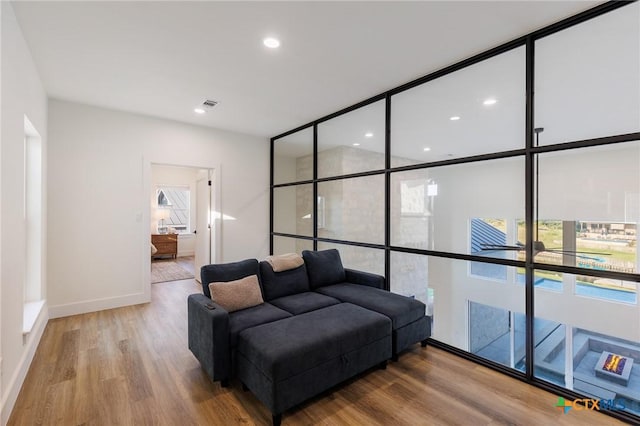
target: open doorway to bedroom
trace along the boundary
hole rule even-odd
[[[150,214],[151,264],[151,283],[155,284],[190,279],[199,279],[199,270],[202,265],[210,263],[214,255],[212,215],[214,201],[213,192],[213,169],[171,165],[151,164]]]

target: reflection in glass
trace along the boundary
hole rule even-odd
[[[344,267],[376,274],[384,276],[384,250],[340,244],[336,244],[323,242],[318,242],[318,250],[337,249],[340,253],[342,263]]]
[[[318,196],[323,198],[324,216],[323,227],[318,229],[318,237],[379,244],[384,244],[385,215],[384,210],[384,175],[373,175],[364,177],[345,179],[318,183]]]
[[[535,128],[545,128],[540,135],[540,145],[545,145],[636,132],[640,130],[640,4],[636,3],[616,10],[594,19],[538,40],[535,47]]]
[[[274,179],[274,184],[278,184],[309,180],[313,179],[313,128],[309,127],[285,137],[274,140],[274,165],[273,169]]]
[[[274,188],[273,192],[274,198],[274,232],[308,236],[313,236],[313,188],[311,184],[298,185]]]
[[[497,240],[491,236],[500,233],[508,244],[514,244],[516,240],[515,219],[524,216],[524,176],[522,172],[525,159],[518,157],[476,163],[472,163],[393,173],[391,175],[391,244],[397,246],[478,255],[500,258],[512,258],[513,252],[496,249],[493,245]],[[502,230],[495,228],[490,232],[476,232],[473,236],[474,247],[470,245],[472,227],[470,226],[474,218],[500,218],[507,227]],[[491,223],[483,228],[494,228]]]
[[[385,102],[383,100],[365,106],[322,123],[318,125],[318,178],[329,177],[382,169],[385,167]]]
[[[273,254],[275,255],[291,253],[296,253],[300,254],[304,250],[313,250],[313,241],[309,240],[292,238],[276,236],[274,236],[273,241],[274,250]]]
[[[637,243],[637,223],[640,218],[640,146],[638,142],[620,144],[559,152],[539,155],[539,188],[538,203],[539,217],[534,230],[534,237],[537,242],[536,261],[542,263],[576,266],[588,269],[595,269],[634,273],[638,270]]]
[[[391,167],[423,163],[524,148],[525,90],[525,47],[521,47],[392,96],[391,151]]]
[[[433,294],[428,287],[428,256],[398,252],[391,252],[391,271],[390,283],[392,292],[415,298],[423,302],[427,307],[427,315],[431,315],[433,307]]]

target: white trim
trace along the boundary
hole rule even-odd
[[[129,295],[90,300],[82,301],[68,304],[53,306],[49,306],[49,314],[51,319],[92,312],[146,303],[150,303],[150,297],[143,292]]]
[[[23,309],[23,329],[22,331],[23,335],[27,335],[32,331],[39,316],[45,305],[46,301],[44,300],[37,300],[39,301],[27,302],[25,303]]]
[[[49,318],[48,308],[45,304],[38,317],[30,334],[22,337],[26,342],[23,354],[15,371],[7,387],[0,409],[2,413],[2,425],[6,425],[9,417],[13,409],[20,390],[23,384],[39,343],[41,339]]]
[[[210,177],[213,183],[212,192],[212,210],[213,212],[217,211],[221,213],[219,218],[213,218],[213,236],[211,262],[214,263],[221,263],[223,258],[222,247],[222,223],[224,219],[221,198],[221,189],[222,185],[221,178],[221,164],[218,164],[209,170],[213,170],[213,175]],[[197,271],[197,276],[199,276],[199,271]]]

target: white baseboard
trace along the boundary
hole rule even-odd
[[[13,409],[20,390],[23,384],[39,343],[41,339],[47,323],[49,319],[49,312],[45,303],[30,333],[25,335],[26,342],[25,349],[18,365],[11,378],[6,390],[3,395],[2,405],[0,411],[2,414],[2,425],[6,425]]]
[[[90,300],[67,304],[54,306],[49,306],[49,313],[51,319],[86,313],[145,303],[150,302],[150,295],[143,293],[139,293],[129,295],[107,298]]]
[[[193,256],[195,255],[195,251],[191,250],[193,251],[178,251],[177,256],[178,257],[182,257]]]

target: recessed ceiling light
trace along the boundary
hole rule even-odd
[[[426,147],[422,150],[425,152],[427,152],[431,150],[431,148],[427,147]]]
[[[360,146],[360,143],[353,143],[353,146]]]
[[[497,100],[493,98],[489,98],[484,101],[483,100],[483,105],[487,106],[496,104]]]
[[[461,117],[459,116],[451,116],[450,119],[451,121],[455,121],[460,120]]]
[[[367,138],[370,138],[374,136],[373,133],[369,132],[368,132],[363,135]]]
[[[202,108],[195,108],[194,111],[195,113],[200,114],[204,114],[206,111]]]
[[[272,37],[268,37],[263,40],[263,44],[267,47],[273,49],[278,48],[280,45],[280,41],[277,39]]]

